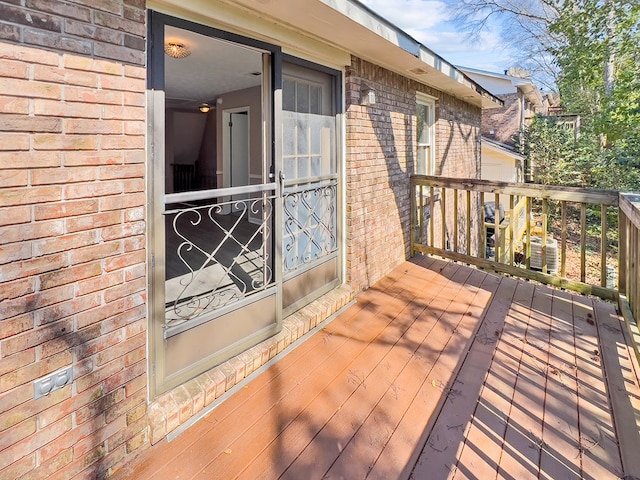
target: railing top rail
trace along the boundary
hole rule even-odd
[[[640,193],[624,193],[620,192],[620,208],[629,220],[638,228],[640,228]]]
[[[434,176],[414,175],[410,178],[414,184],[419,185],[450,188],[495,194],[518,195],[579,203],[588,203],[612,206],[619,206],[619,192],[614,190],[604,190],[588,188],[557,186],[523,183],[513,183],[474,179],[464,179]]]

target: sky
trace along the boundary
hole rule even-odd
[[[469,67],[498,73],[502,73],[512,65],[508,50],[503,47],[499,37],[498,25],[493,24],[489,31],[481,33],[480,41],[472,42],[468,39],[466,33],[461,33],[454,24],[444,1],[419,0],[359,0],[365,5],[403,30],[447,61],[457,66]]]

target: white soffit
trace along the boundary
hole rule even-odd
[[[304,37],[319,40],[335,48],[354,55],[452,95],[464,101],[482,108],[496,108],[502,106],[502,101],[476,83],[459,70],[389,22],[355,0],[218,0],[218,2],[197,0],[151,0],[148,6],[153,9],[153,4],[176,7],[181,11],[197,12],[218,21],[226,22],[240,30],[251,29],[263,40],[268,40],[258,31],[256,17],[273,26],[284,25]],[[223,7],[225,18],[218,18],[215,14],[217,4]],[[238,15],[229,14],[234,8],[246,10]]]

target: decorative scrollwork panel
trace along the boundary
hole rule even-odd
[[[285,272],[290,272],[332,253],[337,250],[337,232],[336,204],[337,182],[332,182],[320,185],[316,184],[307,188],[291,192],[285,192],[284,199],[283,263]]]
[[[165,213],[166,241],[165,324],[170,327],[190,321],[232,304],[266,289],[274,283],[271,249],[271,227],[274,196],[261,195],[253,198],[243,198],[204,205],[180,205]]]

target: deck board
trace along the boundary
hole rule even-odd
[[[615,309],[609,304],[439,260],[421,257],[403,264],[358,297],[357,303],[251,381],[172,442],[161,441],[115,475],[116,480],[304,478],[391,479],[430,479],[619,478],[624,475],[638,475],[632,454],[640,439],[635,423],[640,412],[637,369]]]

